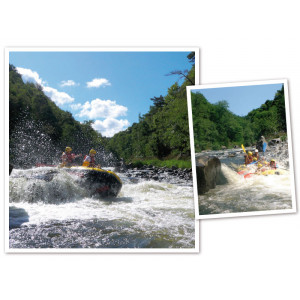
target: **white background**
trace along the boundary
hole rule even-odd
[[[289,82],[296,181],[298,187],[297,174],[300,162],[296,155],[300,149],[299,133],[300,129],[300,62],[299,9],[296,5],[297,1],[206,1],[206,5],[199,1],[111,1],[15,1],[11,0],[1,4],[0,27],[0,42],[2,47],[11,46],[196,46],[200,48],[200,82],[204,84],[288,78]],[[300,263],[300,221],[299,214],[205,220],[201,222],[200,234],[201,254],[72,254],[22,254],[4,254],[4,222],[1,222],[1,247],[0,262],[2,299],[187,299],[265,299],[300,299],[299,281]],[[4,78],[4,56],[1,60],[1,92],[3,96]],[[4,117],[4,101],[1,101],[2,117]],[[4,205],[1,205],[1,215],[4,219]],[[4,133],[4,121],[1,121],[1,132]],[[3,164],[5,150],[1,147]]]

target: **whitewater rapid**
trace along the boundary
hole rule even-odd
[[[219,185],[214,189],[203,195],[199,196],[199,208],[200,214],[215,214],[241,212],[263,211],[287,209],[292,208],[291,193],[290,178],[289,174],[281,175],[261,176],[253,176],[250,178],[246,179],[232,170],[226,165],[222,165],[222,171],[229,183],[225,185]]]
[[[118,174],[123,182],[123,187],[117,198],[108,198],[102,199],[90,197],[85,189],[79,187],[72,175],[62,171],[53,174],[52,178],[39,179],[40,168],[25,170],[14,170],[10,177],[10,248],[17,248],[195,248],[195,228],[193,190],[191,183],[177,185],[166,182],[139,180],[133,183],[123,174]]]
[[[243,175],[239,175],[236,170],[237,166],[243,164],[243,154],[239,154],[230,159],[224,151],[216,151],[212,154],[220,159],[221,163],[221,171],[229,183],[222,185],[217,185],[215,189],[212,189],[203,195],[198,196],[199,206],[199,215],[220,214],[246,212],[262,211],[283,210],[292,208],[292,188],[291,183],[293,179],[289,170],[289,162],[288,155],[286,150],[282,151],[273,151],[265,154],[265,160],[269,162],[271,158],[275,158],[280,167],[286,171],[281,175],[255,175],[245,179]]]

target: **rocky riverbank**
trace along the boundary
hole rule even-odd
[[[158,167],[150,165],[148,166],[143,166],[139,168],[135,167],[131,167],[130,165],[125,166],[127,167],[119,168],[115,171],[125,173],[127,177],[133,180],[143,179],[150,180],[161,181],[165,181],[173,183],[186,183],[186,181],[192,182],[192,169],[190,168],[183,169],[173,166],[172,168],[162,167]]]

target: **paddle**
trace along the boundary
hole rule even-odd
[[[245,154],[246,152],[246,151],[243,144],[241,146],[244,152]]]

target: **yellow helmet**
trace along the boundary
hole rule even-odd
[[[259,168],[262,167],[262,164],[258,163],[258,166]]]
[[[250,151],[248,151],[248,155],[251,155],[251,157],[253,153]]]
[[[96,151],[93,149],[92,148],[89,152],[89,154],[96,154]]]
[[[71,152],[72,150],[72,148],[70,147],[66,147],[65,151],[67,152]]]
[[[275,160],[273,159],[271,159],[271,162],[275,162]]]
[[[252,159],[255,161],[257,161],[257,158],[255,157]]]

